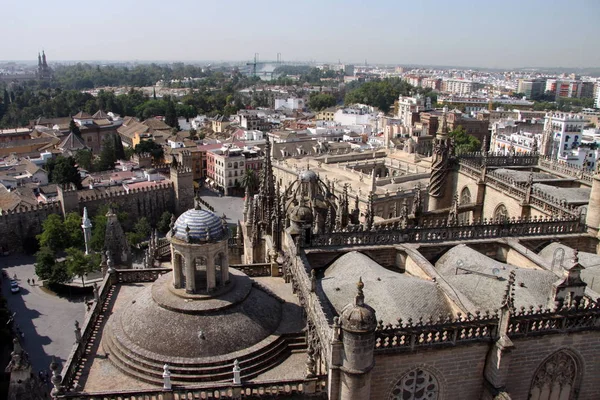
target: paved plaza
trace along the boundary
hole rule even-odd
[[[224,196],[220,197],[214,192],[206,188],[202,188],[199,193],[201,198],[213,207],[214,207],[214,213],[220,217],[224,214],[226,215],[226,220],[230,226],[237,225],[238,220],[243,220],[243,215],[244,199],[241,197]]]
[[[2,294],[7,300],[9,309],[14,313],[15,322],[24,334],[23,347],[29,354],[32,365],[35,371],[48,370],[52,357],[56,357],[57,361],[62,365],[68,356],[75,341],[74,323],[77,319],[82,325],[85,315],[86,309],[82,298],[78,297],[71,298],[61,297],[55,295],[41,287],[35,274],[34,262],[35,260],[33,256],[13,254],[5,257],[0,257],[0,265],[8,274],[11,279],[16,274],[21,290],[18,294],[11,294],[8,279],[2,279]],[[27,283],[27,279],[33,279],[37,282],[33,286]]]

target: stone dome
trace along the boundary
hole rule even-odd
[[[318,178],[316,173],[314,171],[310,170],[304,170],[306,171],[302,171],[299,175],[299,180],[302,182],[316,182]]]
[[[174,227],[175,231],[173,236],[178,239],[186,241],[188,234],[191,241],[218,241],[222,239],[226,236],[226,230],[224,229],[222,219],[210,211],[199,209],[190,209],[179,216],[175,223]]]
[[[301,200],[300,204],[292,208],[289,214],[290,221],[301,223],[312,223],[313,219],[313,214],[311,208],[305,205],[306,204]]]
[[[342,311],[340,319],[342,327],[345,330],[355,332],[364,332],[375,331],[377,324],[375,310],[371,307],[365,304],[364,303],[364,296],[363,291],[364,285],[361,278],[357,285],[358,293],[355,299],[354,303],[348,304]]]

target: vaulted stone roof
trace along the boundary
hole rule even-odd
[[[560,278],[556,274],[545,270],[529,268],[521,268],[494,260],[465,245],[458,245],[447,251],[435,264],[436,269],[443,277],[445,281],[451,285],[453,289],[462,293],[476,306],[482,311],[492,311],[501,307],[503,297],[505,293],[510,272],[515,271],[516,278],[515,293],[514,299],[516,308],[543,305],[547,305],[552,292],[552,285]]]
[[[382,320],[386,323],[396,323],[399,318],[406,320],[410,318],[415,320],[424,316],[437,316],[441,313],[447,315],[451,313],[451,306],[434,282],[416,277],[409,274],[391,271],[383,267],[367,256],[359,252],[353,251],[343,255],[333,262],[327,269],[323,278],[320,282],[327,297],[339,315],[345,306],[353,302],[356,294],[356,283],[360,276],[364,284],[364,302],[374,309],[378,320]]]

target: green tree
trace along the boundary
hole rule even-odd
[[[56,262],[52,268],[52,272],[49,278],[48,277],[48,282],[50,285],[64,283],[70,281],[72,277],[67,270],[67,266],[65,262]]]
[[[114,136],[113,134],[114,141],[115,157],[117,160],[121,160],[125,159],[125,152],[122,141],[119,135],[115,134]]]
[[[177,116],[175,105],[170,97],[169,97],[167,101],[167,105],[165,113],[165,123],[170,126],[177,129],[178,130],[180,129]]]
[[[78,126],[72,118],[69,124],[69,130],[78,136],[81,136],[81,134],[80,130]]]
[[[173,214],[168,211],[166,211],[162,213],[157,225],[157,227],[158,231],[164,234],[165,234],[169,231],[170,227],[171,219]]]
[[[40,249],[35,255],[36,260],[35,265],[35,272],[38,277],[43,280],[49,279],[52,275],[52,271],[56,262],[55,259],[55,253],[50,247],[45,246],[40,248]]]
[[[88,171],[92,171],[93,163],[93,154],[90,150],[86,149],[81,149],[76,152],[75,157],[75,162],[76,160],[78,166]]]
[[[164,150],[162,146],[151,140],[143,140],[138,144],[134,148],[135,153],[139,154],[144,153],[150,153],[155,161],[159,161],[163,159],[164,155]]]
[[[449,133],[449,137],[454,140],[454,146],[455,154],[459,155],[463,153],[474,152],[480,150],[481,145],[480,141],[471,135],[467,134],[462,126],[459,125],[458,127]]]
[[[114,166],[117,159],[115,153],[115,145],[114,138],[109,135],[104,137],[102,144],[102,147],[99,158],[94,168],[99,171],[103,171],[110,170],[114,169]]]
[[[66,232],[62,217],[56,214],[50,214],[42,224],[42,233],[37,236],[41,248],[46,247],[50,249],[55,254],[61,251],[66,247],[67,241],[67,232]]]
[[[91,272],[97,271],[99,267],[99,263],[95,256],[86,255],[82,250],[72,247],[66,249],[67,256],[64,262],[66,266],[67,271],[71,278],[74,276],[78,276],[81,278],[83,287],[85,284],[85,275]]]
[[[308,104],[311,110],[316,111],[320,111],[329,107],[335,106],[337,101],[335,97],[332,95],[324,93],[312,93],[309,98]]]
[[[255,171],[249,168],[247,168],[244,173],[244,174],[241,179],[242,185],[244,188],[248,188],[248,189],[251,195],[255,192],[257,184],[257,179]]]
[[[67,184],[71,183],[77,186],[77,188],[81,188],[81,177],[77,168],[75,160],[73,157],[67,157],[59,156],[48,161],[46,167],[48,170],[50,181],[57,184]]]
[[[382,80],[376,80],[362,84],[346,93],[345,100],[345,104],[349,105],[359,103],[366,104],[378,108],[385,113],[389,111],[400,94],[409,96],[414,88],[408,83],[403,81],[399,78],[387,78]]]
[[[151,232],[151,227],[146,217],[143,217],[138,220],[134,226],[134,232],[126,232],[127,239],[130,245],[136,246],[145,239],[150,236]]]
[[[83,231],[81,227],[82,218],[77,212],[72,212],[67,214],[63,223],[65,232],[66,233],[65,240],[65,247],[70,247],[83,248],[85,244],[84,240]]]

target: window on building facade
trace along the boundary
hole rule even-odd
[[[509,216],[508,212],[504,204],[499,204],[494,211],[493,218],[496,220],[503,221],[508,220]]]
[[[420,368],[417,368],[410,371],[403,376],[393,388],[389,396],[389,400],[437,400],[439,397],[439,386],[438,381],[434,375],[428,371]]]
[[[470,191],[468,187],[464,187],[462,191],[461,192],[459,204],[462,205],[471,203],[471,195]]]
[[[533,378],[528,399],[535,400],[552,400],[550,399],[564,400],[573,399],[578,371],[577,363],[572,355],[567,351],[563,351],[558,352],[546,359],[536,372]]]

